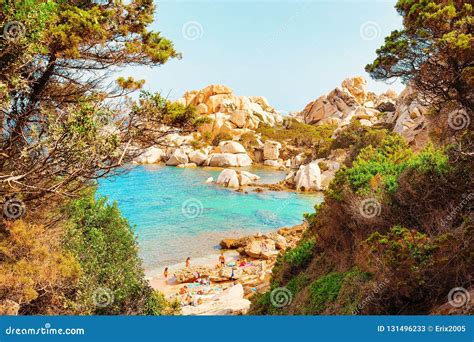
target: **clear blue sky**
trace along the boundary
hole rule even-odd
[[[369,89],[378,93],[390,88],[401,91],[401,84],[390,85],[370,80],[363,67],[374,59],[376,48],[382,44],[384,37],[393,30],[401,27],[401,18],[394,9],[395,1],[335,1],[156,1],[157,7],[154,29],[173,41],[177,50],[183,54],[182,60],[174,60],[158,68],[125,69],[125,74],[146,80],[146,89],[167,94],[173,99],[179,98],[186,90],[200,89],[212,83],[224,84],[232,88],[237,95],[261,95],[266,97],[273,106],[282,111],[300,110],[310,101],[338,86],[343,79],[351,76],[364,75],[369,82]]]

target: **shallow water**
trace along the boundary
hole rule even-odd
[[[314,211],[313,206],[322,201],[322,195],[266,191],[259,193],[249,190],[247,194],[205,183],[208,176],[216,179],[221,170],[208,168],[185,169],[158,165],[137,166],[126,174],[100,181],[98,194],[105,195],[112,201],[117,201],[121,211],[133,226],[138,237],[140,255],[143,259],[145,268],[148,271],[183,261],[188,256],[195,258],[215,253],[219,242],[222,238],[246,235],[252,233],[270,231],[280,227],[294,225],[301,222],[303,213]],[[260,176],[262,183],[276,182],[283,179],[287,173],[267,168],[259,168],[249,167],[240,170],[247,170]]]

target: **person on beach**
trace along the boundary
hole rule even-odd
[[[184,287],[180,288],[179,294],[182,295],[186,294],[188,293],[188,289],[186,285]]]
[[[185,262],[186,267],[190,267],[190,260],[191,260],[189,256],[186,260],[186,264]]]
[[[168,267],[165,267],[163,274],[165,279],[166,281],[168,277]]]
[[[221,255],[219,257],[220,266],[223,267],[225,266],[225,259],[224,252],[221,252]]]

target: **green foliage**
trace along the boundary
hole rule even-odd
[[[96,198],[91,190],[81,198],[70,203],[66,210],[66,214],[69,222],[64,243],[65,247],[76,257],[81,267],[83,274],[76,294],[76,298],[72,298],[73,303],[84,313],[102,314],[158,314],[159,309],[165,306],[164,301],[160,296],[154,293],[145,280],[141,262],[137,254],[138,248],[134,235],[127,220],[121,216],[116,204],[108,205],[105,198]],[[104,307],[97,307],[94,302],[94,297],[97,289],[105,289],[113,295],[113,302]]]
[[[300,274],[293,278],[286,284],[286,288],[292,292],[293,296],[294,296],[305,287],[310,283],[310,279],[306,274],[302,273],[300,273]]]
[[[412,271],[416,271],[420,268],[424,267],[424,264],[430,261],[432,254],[436,247],[427,235],[414,230],[410,230],[401,226],[394,226],[387,235],[383,235],[378,232],[371,235],[366,241],[373,254],[378,256],[382,263],[393,269],[405,267]]]
[[[153,93],[146,91],[142,91],[138,102],[134,104],[132,109],[133,113],[151,122],[159,123],[161,125],[168,125],[174,127],[178,127],[182,128],[191,126],[195,127],[206,122],[207,119],[199,116],[191,106],[185,106],[177,102],[172,102],[165,98],[159,93]]]
[[[413,79],[413,84],[433,101],[442,104],[445,100],[454,101],[468,109],[473,107],[471,96],[472,87],[465,69],[472,65],[474,38],[472,30],[473,16],[472,4],[462,1],[419,0],[398,0],[396,8],[403,18],[404,29],[393,31],[385,40],[385,44],[377,50],[377,57],[373,63],[366,66],[366,70],[375,79],[401,78],[404,82]],[[445,89],[453,89],[447,93]]]
[[[448,159],[443,150],[437,150],[430,146],[427,147],[418,154],[414,154],[403,139],[396,135],[388,135],[380,144],[376,149],[371,145],[362,149],[353,164],[351,168],[346,169],[344,173],[353,189],[357,194],[363,195],[373,191],[378,192],[385,190],[392,194],[397,189],[399,176],[407,169],[414,169],[419,173],[434,172],[438,174],[444,173],[448,171]]]
[[[14,186],[9,182],[0,183],[0,192],[21,192],[25,202],[34,201],[29,207],[38,208],[45,197],[53,197],[59,194],[71,196],[87,187],[90,179],[99,178],[134,160],[142,150],[154,145],[167,134],[187,132],[195,129],[202,121],[192,108],[168,101],[157,94],[143,93],[137,102],[129,101],[125,96],[141,88],[144,81],[122,76],[113,83],[108,76],[126,66],[157,66],[179,56],[171,42],[159,34],[148,29],[152,22],[155,9],[153,1],[114,2],[33,0],[17,1],[0,1],[0,30],[5,33],[0,40],[0,105],[3,109],[0,142],[0,163],[5,173],[14,177],[21,175],[22,181]],[[20,131],[23,138],[18,142]]]
[[[350,158],[349,162],[352,162],[362,149],[370,145],[375,148],[379,146],[390,134],[390,133],[387,129],[375,127],[369,127],[361,125],[359,121],[356,120],[351,122],[351,124],[337,134],[334,140],[331,148],[336,149],[341,148],[350,150]]]
[[[342,285],[342,282],[344,278],[344,274],[337,272],[332,272],[316,280],[309,286],[310,298],[310,302],[308,308],[311,314],[315,314],[320,313],[326,309],[326,306],[335,301],[337,298]]]
[[[336,125],[310,125],[299,122],[293,118],[286,126],[274,126],[260,125],[256,133],[262,133],[262,140],[275,140],[281,142],[288,142],[298,146],[312,148],[314,157],[322,157],[327,156],[330,151],[332,140],[331,136],[337,127]]]
[[[313,249],[315,244],[315,239],[309,239],[307,240],[303,240],[294,248],[287,251],[284,256],[284,261],[295,266],[303,266],[307,264],[312,258]]]
[[[350,315],[357,312],[362,301],[369,295],[374,292],[374,289],[369,286],[371,284],[372,274],[368,272],[363,271],[356,266],[345,273],[335,305],[336,313],[344,315]],[[368,293],[366,289],[372,291]]]
[[[405,163],[410,157],[412,152],[407,146],[406,142],[400,136],[392,135],[384,139],[379,147],[375,148],[370,145],[363,149],[354,162],[352,167],[345,171],[348,180],[355,191],[361,194],[371,191],[375,187],[380,185],[371,183],[375,176],[380,177],[378,182],[385,189],[392,192],[396,189],[397,181],[398,177],[405,168]]]
[[[147,298],[144,307],[144,313],[155,316],[164,315],[175,315],[180,313],[181,309],[181,304],[176,300],[171,302],[166,299],[163,294],[157,291],[152,291],[150,295]]]

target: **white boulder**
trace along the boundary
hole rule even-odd
[[[165,153],[161,148],[155,147],[151,147],[147,149],[134,161],[140,164],[148,164],[157,163],[162,161],[163,157],[165,157]]]
[[[240,184],[238,175],[236,171],[232,169],[224,169],[219,175],[216,182],[217,184],[222,185],[226,187],[233,188],[239,188]]]
[[[244,147],[239,143],[234,141],[223,141],[219,143],[219,147],[220,147],[222,153],[230,153],[234,154],[241,153],[246,153],[246,151]]]
[[[256,181],[261,178],[259,176],[246,171],[240,171],[239,173],[238,171],[239,181],[241,186],[250,184]]]
[[[243,167],[248,166],[250,166],[252,163],[252,161],[250,157],[246,154],[236,154],[237,160],[237,166]]]
[[[196,150],[189,153],[188,157],[189,157],[190,162],[194,163],[197,165],[201,165],[205,162],[208,157],[207,153],[204,153],[206,152],[200,150]]]
[[[223,186],[231,188],[238,188],[241,186],[248,185],[253,183],[260,178],[259,176],[246,171],[242,171],[230,169],[224,169],[220,174],[217,179],[216,183]]]
[[[300,167],[295,176],[295,184],[296,190],[308,191],[309,190],[314,190],[318,191],[322,190],[321,183],[321,172],[317,162],[312,162],[308,164],[300,166]]]
[[[182,164],[187,164],[189,160],[187,155],[185,151],[183,149],[179,148],[173,152],[173,153],[166,163],[166,165],[171,166],[176,166]]]
[[[237,155],[229,153],[215,153],[210,155],[209,164],[209,166],[218,167],[238,166],[237,165]]]

